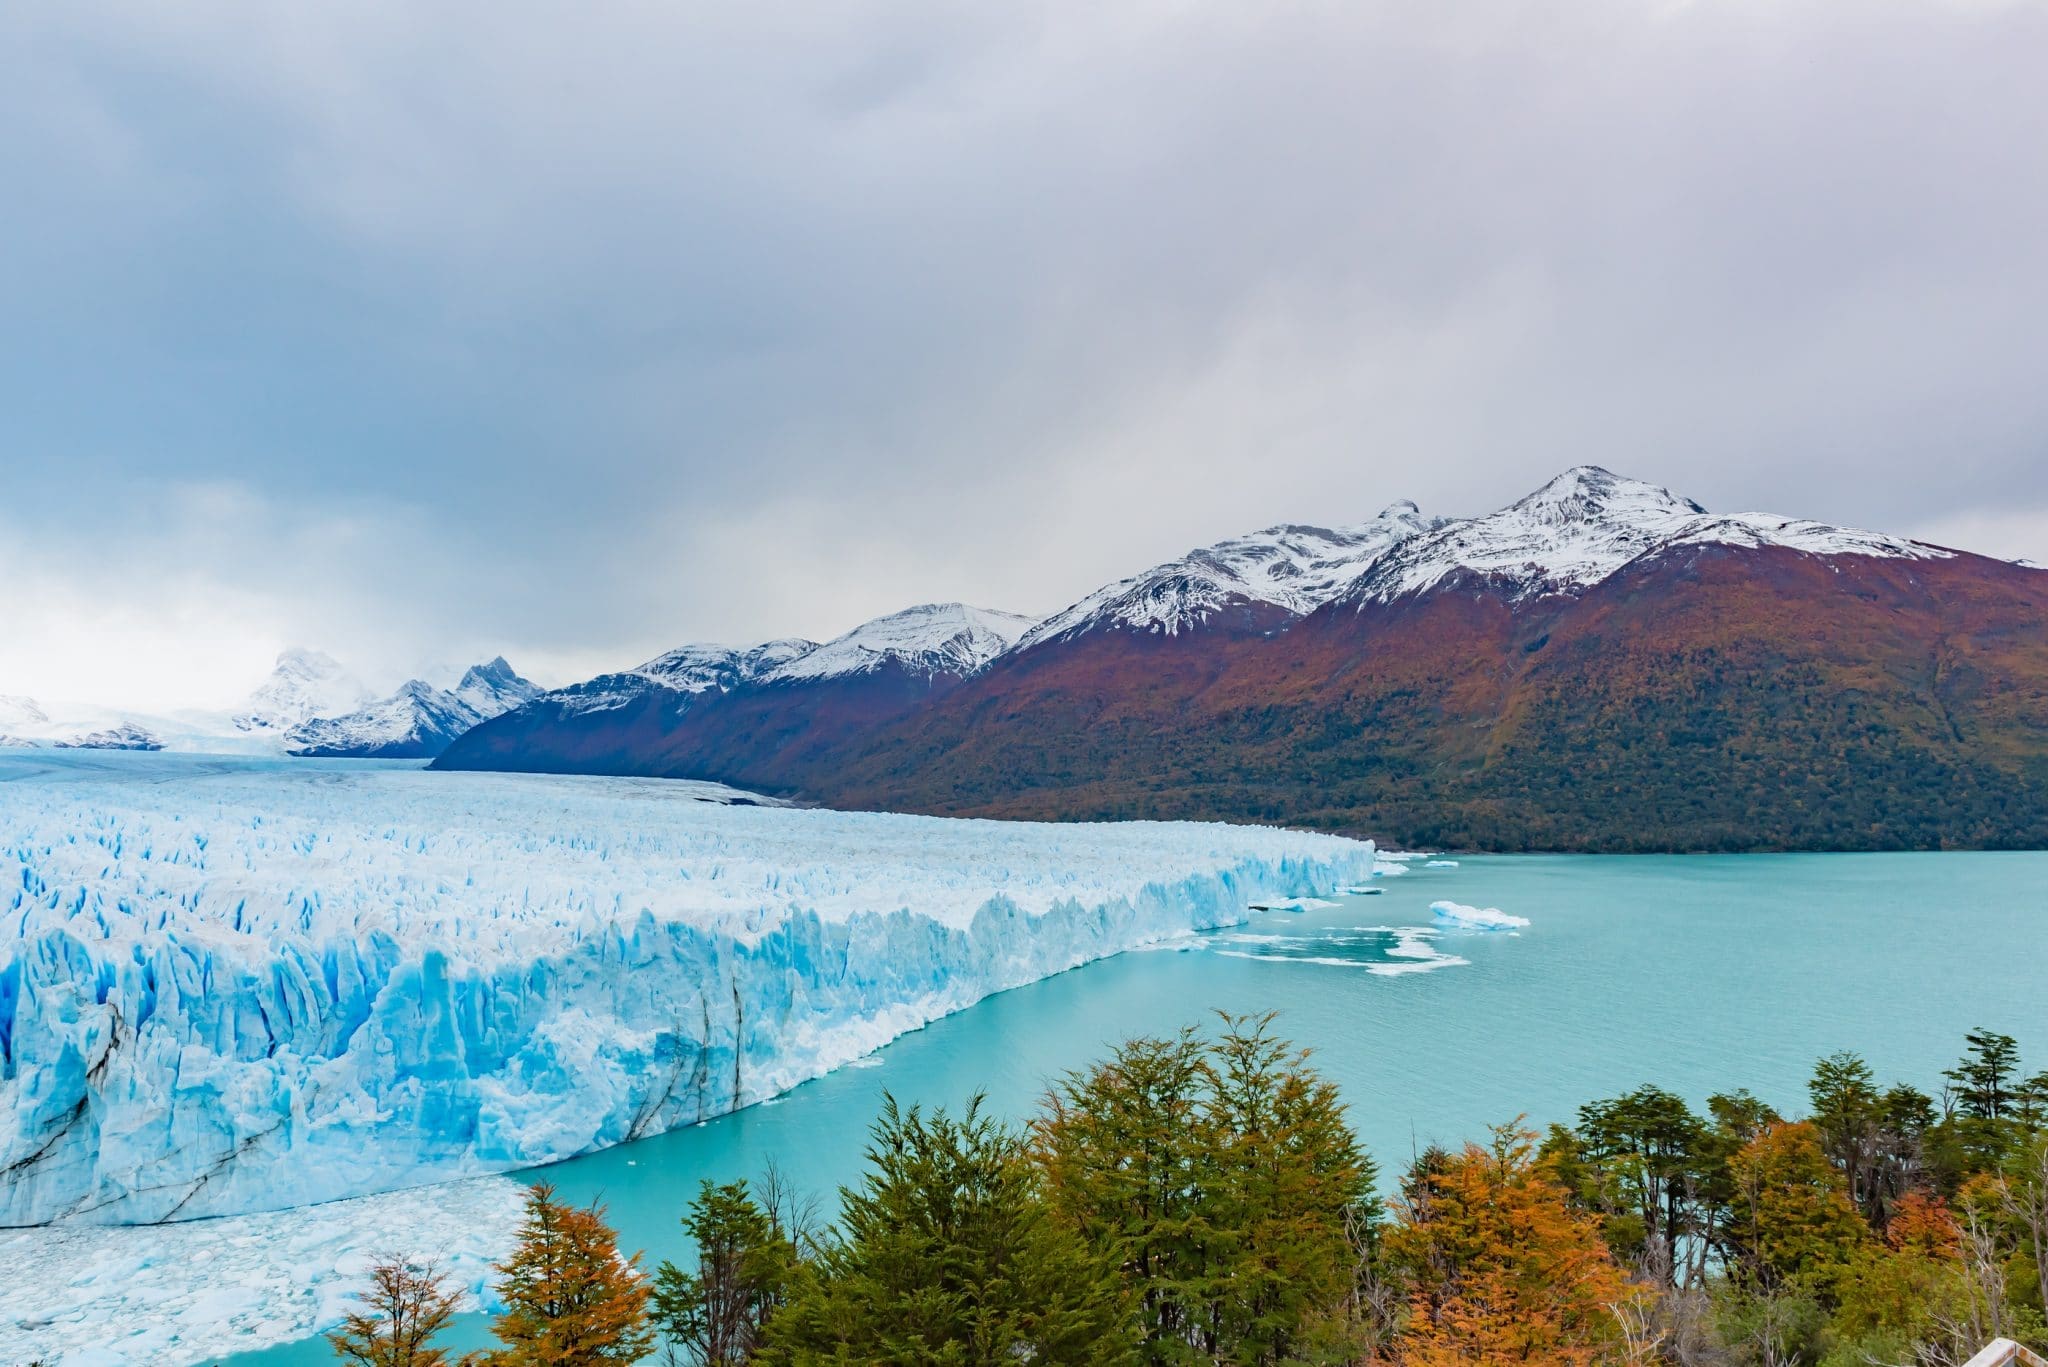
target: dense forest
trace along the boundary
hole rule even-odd
[[[1935,1091],[1881,1082],[1860,1056],[1840,1052],[1814,1065],[1804,1116],[1784,1116],[1744,1089],[1710,1096],[1703,1111],[1654,1085],[1582,1106],[1574,1123],[1539,1133],[1515,1118],[1458,1151],[1422,1151],[1382,1198],[1378,1171],[1349,1128],[1335,1088],[1264,1019],[1224,1019],[1214,1033],[1135,1039],[1055,1085],[1026,1125],[1003,1124],[972,1099],[958,1113],[883,1103],[859,1184],[843,1190],[832,1222],[778,1178],[705,1184],[680,1221],[697,1252],[689,1266],[622,1258],[599,1210],[565,1206],[545,1184],[532,1188],[519,1245],[499,1268],[498,1349],[460,1360],[475,1367],[561,1367],[646,1361],[716,1367],[758,1364],[1378,1364],[1396,1367],[1555,1363],[1559,1367],[1955,1367],[1996,1337],[2048,1347],[2048,1071],[2027,1074],[2011,1037],[1979,1030]],[[359,1309],[330,1339],[340,1360],[365,1367],[455,1367],[432,1343],[458,1301],[432,1265],[394,1261],[377,1268]]]

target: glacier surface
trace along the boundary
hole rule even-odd
[[[1372,875],[1373,846],[1321,835],[1197,823],[1029,824],[774,808],[713,785],[656,780],[432,772],[375,763],[0,751],[0,1225],[150,1222],[273,1209],[538,1164],[695,1122],[774,1095],[985,995],[1167,936],[1241,922],[1250,902],[1322,895]]]

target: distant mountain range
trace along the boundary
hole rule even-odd
[[[272,672],[237,709],[223,713],[194,710],[155,714],[103,707],[47,706],[22,696],[0,696],[0,745],[87,749],[219,751],[370,758],[432,758],[470,727],[539,696],[541,688],[518,675],[502,657],[468,669],[451,690],[411,679],[388,697],[379,698],[330,655],[297,647],[281,653]]]
[[[708,779],[830,805],[1014,818],[1198,817],[1320,826],[1435,847],[1582,850],[1854,849],[2048,845],[2048,571],[1906,539],[1762,513],[1715,515],[1667,490],[1585,465],[1486,517],[1444,520],[1401,502],[1357,526],[1280,526],[1205,548],[1105,587],[1041,622],[957,604],[920,606],[869,623],[832,642],[684,647],[638,668],[532,698],[456,738],[435,767],[665,775]]]

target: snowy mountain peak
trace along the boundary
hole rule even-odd
[[[1717,515],[1661,486],[1620,476],[1598,466],[1582,465],[1563,472],[1532,493],[1494,514],[1445,524],[1390,551],[1361,576],[1346,598],[1357,603],[1382,602],[1431,589],[1462,571],[1484,576],[1516,599],[1587,589],[1646,553],[1684,544],[1781,546],[1814,554],[1859,554],[1926,558],[1948,552],[1901,539],[1760,513]]]
[[[543,690],[518,674],[502,655],[486,663],[474,666],[465,671],[452,692],[453,696],[482,718],[497,715],[538,697]]]
[[[1519,513],[1528,520],[1559,527],[1608,521],[1637,522],[1706,512],[1702,506],[1663,487],[1617,475],[1600,466],[1587,464],[1569,468],[1505,510]]]
[[[347,713],[374,697],[358,678],[324,652],[294,647],[279,654],[271,676],[254,691],[230,720],[242,731],[286,731],[308,720]]]
[[[289,729],[286,739],[287,752],[298,755],[398,758],[432,757],[470,728],[539,696],[543,690],[516,673],[503,656],[465,671],[455,691],[439,688],[421,679],[410,679],[387,697],[339,716],[308,718]]]
[[[924,676],[973,674],[1017,642],[1034,624],[1035,618],[956,603],[924,604],[872,620],[785,663],[763,677],[771,683],[865,674],[892,663]]]
[[[1415,503],[1404,500],[1389,505],[1373,520],[1337,529],[1286,523],[1195,550],[1178,559],[1109,585],[1039,624],[1019,645],[1023,649],[1051,639],[1070,639],[1100,628],[1176,635],[1207,620],[1213,613],[1233,603],[1270,604],[1296,615],[1308,613],[1345,589],[1388,549],[1440,526],[1443,520],[1424,517]]]
[[[798,638],[782,638],[743,648],[707,643],[692,643],[663,654],[631,671],[685,693],[726,690],[760,677],[818,648],[817,643]]]
[[[40,725],[48,722],[48,715],[33,698],[19,695],[0,695],[0,728],[11,726]]]

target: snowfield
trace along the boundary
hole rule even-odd
[[[1248,903],[1321,895],[1371,876],[1371,844],[1278,830],[1183,823],[1040,825],[774,808],[718,786],[653,780],[444,773],[370,763],[0,750],[0,1224],[141,1223],[272,1209],[529,1166],[692,1123],[774,1095],[988,994],[1171,935],[1243,921]]]

